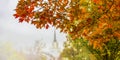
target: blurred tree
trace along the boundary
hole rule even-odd
[[[24,54],[22,54],[16,50],[15,50],[13,46],[15,46],[10,42],[6,42],[2,44],[0,44],[0,60],[25,60],[25,58]]]
[[[45,48],[45,44],[43,42],[39,41],[35,41],[35,43],[32,49],[31,47],[29,51],[29,54],[25,54],[27,55],[26,59],[27,57],[27,60],[47,60],[47,54],[46,56],[43,50]]]
[[[80,39],[72,40],[67,40],[65,43],[63,52],[61,54],[62,59],[63,58],[67,58],[69,60],[86,60],[84,59],[89,60],[120,60],[120,46],[119,48],[120,44],[120,41],[118,40],[114,40],[116,39],[111,40],[107,43],[105,45],[102,50],[96,49],[95,49],[91,46],[88,45],[88,41],[83,39],[84,38],[78,38]]]
[[[25,57],[25,55],[20,53],[16,51],[13,51],[11,55],[9,56],[8,60],[26,60]]]
[[[90,47],[88,47],[87,42],[84,41],[82,38],[79,39],[76,39],[74,42],[73,40],[68,40],[64,43],[64,49],[63,49],[63,52],[61,53],[61,58],[63,58],[63,60],[64,60],[64,58],[66,59],[67,58],[68,60],[97,60],[96,57],[91,53],[91,51],[89,50]],[[92,48],[91,48],[92,49]],[[93,51],[93,50],[92,51]]]

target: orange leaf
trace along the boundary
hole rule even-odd
[[[38,25],[40,23],[37,21],[32,21],[31,24]]]
[[[99,0],[93,0],[94,3],[98,4],[99,2]]]
[[[97,47],[97,43],[98,45],[97,41],[94,41],[93,46],[94,49],[98,48]]]
[[[28,23],[30,20],[28,17],[25,21]]]

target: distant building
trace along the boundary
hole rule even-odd
[[[60,50],[58,42],[56,38],[56,31],[54,29],[54,39],[52,44],[52,48],[50,50],[50,55],[51,53],[54,57],[54,60],[59,60],[61,50],[60,52]]]
[[[26,60],[60,60],[60,50],[61,50],[58,45],[59,45],[56,38],[56,32],[54,29],[54,37],[52,45],[53,46],[46,51],[42,50],[44,46],[44,44],[43,44],[38,41],[36,41],[34,46],[32,50],[27,54],[25,54],[26,56]]]

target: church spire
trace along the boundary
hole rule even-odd
[[[53,44],[53,48],[57,49],[58,47],[58,43],[56,37],[56,30],[54,28],[54,37]]]
[[[56,37],[56,32],[54,28],[54,42],[57,42]]]

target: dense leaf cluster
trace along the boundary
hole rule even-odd
[[[22,21],[28,22],[35,25],[38,28],[46,27],[44,28],[48,29],[50,25],[57,27],[55,28],[60,28],[62,32],[65,32],[71,35],[72,38],[75,39],[79,37],[82,37],[88,40],[90,45],[93,45],[94,48],[98,48],[102,49],[102,46],[107,42],[113,38],[120,40],[120,0],[19,0],[15,10],[17,12],[13,15],[16,16],[14,17],[19,19],[19,22],[24,22]]]

